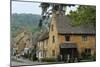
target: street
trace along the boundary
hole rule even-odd
[[[44,62],[32,61],[28,59],[18,58],[17,60],[15,57],[11,57],[11,66],[18,66],[23,65],[21,66],[26,65],[32,65],[43,64],[47,64],[47,62]]]
[[[27,65],[25,66],[32,65],[38,65],[51,64],[60,64],[64,62],[44,62],[32,61],[28,59],[18,58],[17,60],[16,57],[11,57],[11,66],[21,66],[19,65],[23,66]]]

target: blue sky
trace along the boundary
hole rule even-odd
[[[41,14],[41,8],[39,7],[40,3],[28,2],[23,2],[13,1],[12,4],[12,13],[28,13],[37,14]]]
[[[40,3],[30,2],[22,2],[18,1],[20,2],[16,1],[12,1],[12,13],[28,13],[37,14],[41,15],[41,8],[39,7]],[[66,12],[66,14],[69,14],[70,9],[71,10],[75,11],[73,10],[76,10],[77,6],[73,7],[70,7],[72,8],[67,7]]]

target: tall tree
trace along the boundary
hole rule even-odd
[[[64,4],[52,3],[41,3],[40,6],[42,10],[42,14],[41,12],[42,17],[41,21],[43,22],[46,18],[48,23],[48,17],[49,19],[50,15],[53,15],[53,13],[57,12],[58,10],[61,15],[65,15],[66,7],[67,6],[71,7],[72,6],[76,6],[73,4]],[[49,9],[50,6],[51,9]],[[43,25],[43,24],[42,23],[42,25]]]
[[[87,6],[83,5],[85,6],[82,5],[80,6],[79,7],[76,11],[72,12],[71,10],[70,15],[70,17],[73,19],[74,23],[71,23],[76,26],[82,25],[86,25],[85,26],[89,24],[89,25],[93,25],[95,28],[96,22],[96,7],[94,6]]]
[[[66,9],[66,6],[72,7],[70,6],[76,6],[73,4],[64,4],[52,3],[41,3],[40,6],[42,10],[42,14],[41,14],[43,18],[43,19],[47,17],[49,15],[53,13],[51,12],[57,11],[61,12],[61,13],[66,11],[65,7]],[[49,7],[50,7],[52,8],[48,10]],[[44,16],[45,16],[45,17],[44,18]]]

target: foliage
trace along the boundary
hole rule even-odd
[[[66,6],[72,7],[70,6],[76,6],[73,4],[64,4],[50,3],[41,3],[40,6],[42,10],[42,14],[41,12],[42,17],[40,21],[39,27],[41,27],[39,28],[43,27],[44,24],[46,26],[44,22],[44,20],[48,21],[46,22],[48,26],[48,27],[45,27],[48,28],[49,26],[48,19],[49,18],[50,20],[50,15],[52,15],[52,13],[58,11],[62,14],[65,14],[66,8]],[[48,30],[49,29],[47,29],[47,30]]]
[[[96,55],[95,54],[93,55],[89,54],[91,53],[86,53],[84,51],[81,55],[81,56],[80,60],[84,60],[95,61],[96,59]]]
[[[71,23],[76,26],[83,25],[89,25],[87,24],[92,25],[95,27],[96,23],[96,7],[94,6],[84,6],[86,5],[82,6],[83,5],[79,6],[79,7],[76,11],[72,12],[71,10],[70,15],[70,16],[73,20],[75,22]]]
[[[40,15],[30,14],[12,14],[11,17],[11,31],[12,37],[15,37],[18,33],[19,32],[21,31],[23,27],[31,32],[35,32],[39,30],[38,26],[39,22],[39,21],[41,17]]]
[[[56,62],[56,59],[54,58],[42,58],[41,60],[45,62]]]
[[[56,11],[60,11],[61,13],[66,11],[65,7],[66,9],[66,6],[72,7],[70,6],[76,6],[73,4],[63,4],[51,3],[41,3],[40,6],[42,8],[42,12],[41,16],[42,14],[42,19],[43,19],[51,15],[52,13],[52,12]],[[51,7],[51,9],[48,8]]]
[[[41,3],[40,6],[42,9],[42,15],[45,15],[49,13],[49,11],[53,11],[51,12],[56,11],[65,11],[64,7],[65,8],[67,6],[71,7],[72,6],[76,6],[73,4],[63,4],[51,3]],[[51,7],[51,9],[48,8]],[[48,11],[48,9],[49,9],[49,10]]]

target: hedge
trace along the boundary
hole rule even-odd
[[[57,61],[56,58],[42,58],[41,61],[48,62],[56,62]]]

